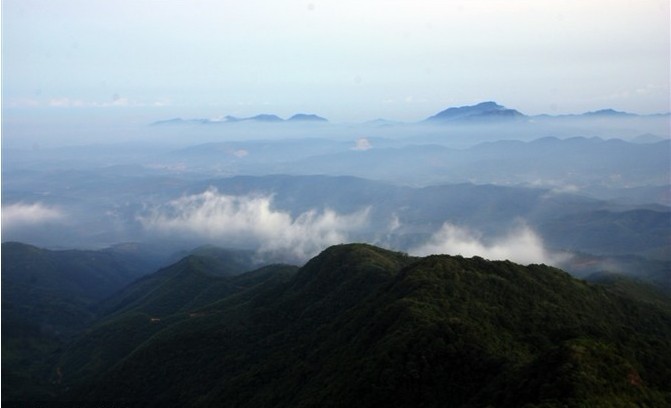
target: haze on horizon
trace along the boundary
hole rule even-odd
[[[574,274],[587,272],[570,264],[575,254],[601,257],[589,267],[618,265],[619,271],[655,273],[669,259],[669,115],[626,115],[608,110],[589,115],[533,117],[541,113],[555,115],[611,109],[640,114],[669,112],[669,4],[662,1],[616,2],[450,1],[338,1],[167,2],[129,1],[111,2],[11,0],[3,2],[2,238],[52,248],[105,248],[127,241],[156,244],[179,251],[205,244],[250,249],[282,261],[303,262],[328,246],[344,242],[366,242],[414,254],[445,253],[566,265]],[[286,119],[297,113],[317,114],[331,122],[281,121],[269,116],[239,122],[206,119],[274,114]],[[368,121],[381,117],[402,122]],[[630,255],[639,263],[619,261]]]
[[[133,1],[97,2],[70,0],[8,0],[2,1],[3,121],[23,120],[27,117],[87,116],[87,120],[112,113],[140,123],[177,116],[188,117],[245,116],[270,112],[285,117],[300,112],[316,113],[337,122],[362,121],[383,117],[396,120],[418,121],[444,108],[493,100],[528,114],[580,113],[605,108],[641,113],[669,112],[669,3],[663,0],[629,1],[554,1],[492,0],[414,1],[404,0],[286,1],[256,0],[247,2],[217,1],[165,2]]]

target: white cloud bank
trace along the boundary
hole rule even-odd
[[[412,255],[424,256],[434,254],[440,254],[459,255],[467,257],[478,256],[492,260],[509,260],[520,264],[541,263],[555,265],[566,260],[567,254],[553,253],[545,249],[542,240],[532,229],[525,225],[520,226],[506,236],[496,239],[490,243],[484,243],[478,233],[451,224],[445,223],[426,243],[409,251]]]
[[[55,222],[62,221],[65,217],[62,211],[58,209],[46,206],[40,203],[24,204],[26,203],[15,203],[8,205],[2,206],[2,229],[11,229],[32,226],[50,222]]]
[[[212,188],[202,193],[182,197],[166,204],[149,209],[139,220],[148,231],[168,235],[180,234],[190,237],[202,238],[225,245],[253,245],[262,253],[276,253],[302,260],[307,260],[328,246],[349,241],[350,234],[360,231],[368,222],[369,207],[351,214],[339,214],[329,209],[321,211],[311,210],[303,213],[294,218],[288,212],[272,209],[272,196],[235,196],[222,194]]]

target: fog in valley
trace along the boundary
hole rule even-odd
[[[292,121],[269,115],[238,119],[158,118],[137,123],[122,116],[80,116],[27,124],[10,115],[3,136],[3,177],[2,220],[4,241],[19,241],[54,249],[80,248],[100,249],[128,241],[161,246],[166,254],[205,245],[255,250],[260,261],[302,263],[330,245],[349,242],[365,242],[418,255],[441,253],[556,265],[582,276],[604,270],[634,274],[656,273],[671,260],[669,243],[671,228],[669,182],[669,114],[638,115],[608,110],[565,116],[527,115],[490,101],[466,107],[448,108],[439,115],[415,122],[368,121],[361,123],[335,123],[313,114]]]
[[[671,406],[671,44],[670,3],[665,0],[530,1],[526,0],[338,0],[164,1],[3,0],[0,5],[2,49],[1,134],[2,403],[10,406],[245,407],[464,407]]]

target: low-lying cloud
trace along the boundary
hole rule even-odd
[[[355,145],[355,146],[351,148],[351,150],[358,151],[365,151],[370,149],[373,147],[369,140],[366,138],[360,138],[356,140]]]
[[[299,260],[307,260],[328,246],[349,241],[352,234],[362,229],[368,222],[369,207],[350,214],[339,214],[331,209],[317,210],[309,210],[293,218],[291,213],[272,208],[272,196],[237,196],[222,194],[212,188],[202,193],[182,197],[165,204],[151,208],[138,219],[148,231],[168,236],[178,234],[186,237],[205,239],[211,242],[223,245],[254,246],[260,253],[272,253]]]
[[[424,256],[434,254],[462,255],[466,257],[479,256],[483,258],[494,260],[509,260],[521,264],[542,263],[555,265],[566,260],[567,255],[546,250],[541,239],[532,229],[525,225],[521,225],[505,236],[496,238],[490,242],[484,242],[480,234],[471,230],[453,225],[446,222],[426,243],[409,251],[412,255]]]
[[[29,204],[23,203],[16,203],[2,206],[2,229],[11,229],[34,226],[52,222],[59,222],[65,219],[65,215],[61,210],[51,207],[46,206],[40,203],[33,203]]]

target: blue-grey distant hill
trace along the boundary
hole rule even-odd
[[[328,120],[327,119],[314,114],[306,114],[300,113],[294,115],[290,117],[287,121],[296,122],[328,122]]]
[[[434,123],[439,122],[469,122],[480,121],[517,120],[525,118],[525,115],[514,109],[510,109],[491,101],[490,101],[471,106],[452,107],[444,110],[426,119],[425,122],[430,122]]]
[[[594,119],[627,119],[663,117],[668,117],[670,113],[664,113],[649,115],[640,115],[608,108],[577,114],[561,114],[557,115],[543,114],[529,116],[515,109],[504,106],[492,101],[485,101],[473,105],[450,107],[435,114],[420,122],[426,124],[479,124],[502,123],[524,123],[533,120]],[[260,114],[248,117],[227,116],[223,119],[204,119],[200,118],[186,119],[176,118],[154,122],[152,125],[184,125],[213,124],[247,122],[273,123],[296,122],[314,122],[323,123],[330,122],[325,118],[314,114],[298,113],[286,119],[282,118],[274,114]],[[378,120],[364,122],[363,125],[400,125],[402,122]]]
[[[153,126],[188,125],[203,125],[229,123],[249,122],[266,123],[279,123],[290,122],[294,123],[299,122],[317,122],[324,123],[329,121],[325,118],[314,114],[297,113],[286,120],[274,114],[260,114],[249,117],[239,117],[228,115],[223,120],[219,119],[209,119],[199,118],[189,119],[175,118],[167,120],[156,121],[151,124]]]
[[[602,110],[593,111],[584,113],[583,116],[588,117],[633,117],[637,115],[631,113],[619,111],[612,109],[600,109]]]

